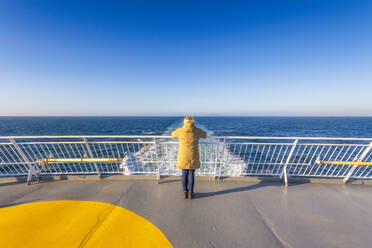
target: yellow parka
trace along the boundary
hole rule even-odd
[[[172,132],[172,137],[178,139],[179,143],[178,153],[177,160],[177,169],[196,169],[200,168],[199,148],[198,145],[200,138],[206,138],[207,136],[206,132],[198,128],[193,124],[191,125],[185,125],[181,128],[179,128]]]

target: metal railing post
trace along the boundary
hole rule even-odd
[[[362,154],[361,154],[359,158],[354,159],[354,161],[359,162],[361,162],[366,156],[372,148],[372,141],[365,149]],[[347,183],[350,178],[355,170],[358,166],[359,165],[353,165],[353,166],[343,180],[344,183]]]
[[[219,146],[219,144],[217,141],[216,146],[216,157],[215,162],[214,174],[213,176],[215,180],[216,178],[217,169],[218,161],[218,152],[219,148],[218,150]]]
[[[224,156],[226,149],[226,138],[224,138],[223,143],[223,153],[222,155]],[[220,163],[219,166],[219,173],[218,178],[220,181],[222,167],[222,163]],[[224,159],[223,165],[225,165],[227,157],[226,159]]]
[[[157,162],[159,161],[158,154],[157,143],[155,138],[154,136],[153,140],[155,148],[155,154]],[[161,178],[160,171],[160,163],[157,163],[158,166],[157,171],[157,184],[159,184]]]
[[[288,181],[287,170],[287,166],[289,163],[295,149],[299,140],[297,139],[293,142],[292,147],[286,161],[284,165],[283,170],[280,177],[281,179],[284,175],[284,181],[286,188],[288,185]]]
[[[28,164],[28,170],[27,185],[30,185],[31,183],[32,178],[32,174],[34,174],[34,169],[32,163],[32,162],[25,154],[16,142],[14,138],[9,139],[12,144],[13,144],[15,148],[19,153],[23,159],[26,164]]]
[[[88,142],[86,138],[83,138],[83,141],[86,146],[88,153],[90,157],[90,158],[94,158],[93,153]],[[101,179],[101,173],[97,164],[98,163],[93,163],[97,172],[99,178]]]

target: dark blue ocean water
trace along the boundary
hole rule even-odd
[[[372,117],[195,117],[197,126],[207,130],[210,135],[221,136],[288,136],[319,137],[361,137],[372,138]],[[183,117],[0,117],[0,136],[43,135],[155,135],[169,135],[171,131],[182,125]]]

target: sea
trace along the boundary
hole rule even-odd
[[[197,126],[207,131],[209,136],[264,136],[287,137],[335,137],[358,138],[372,138],[372,117],[224,117],[220,116],[216,117],[211,117],[195,116],[195,121]],[[0,117],[0,136],[49,135],[170,135],[173,130],[182,126],[183,116],[165,117],[91,117],[75,117]]]
[[[229,144],[223,142],[218,136],[253,136],[276,137],[328,137],[351,138],[372,138],[372,117],[221,117],[211,117],[195,116],[196,125],[207,132],[208,138],[201,154],[201,160],[205,163],[199,173],[203,175],[212,175],[220,165],[219,174],[227,176],[238,176],[250,174],[279,174],[279,166],[271,164],[262,164],[263,159],[284,161],[289,151],[286,145],[269,146],[261,145],[256,146],[234,143],[234,138],[229,139]],[[184,116],[164,117],[150,117],[0,117],[0,141],[2,136],[34,136],[93,135],[112,135],[169,136],[172,131],[182,126]],[[156,146],[134,145],[120,148],[98,144],[92,145],[96,157],[109,157],[114,155],[123,158],[123,162],[119,163],[101,165],[100,170],[105,173],[122,173],[126,175],[138,173],[156,173],[159,165],[140,161],[152,160],[153,156],[158,156],[160,161],[174,161],[167,166],[160,166],[159,170],[162,175],[178,175],[181,171],[176,169],[175,164],[177,153],[176,147],[162,142],[167,140],[160,137]],[[318,149],[312,146],[297,146],[293,159],[297,164],[288,168],[288,173],[294,175],[305,172],[308,168],[304,163],[314,164],[317,157],[327,160],[342,157],[350,159],[355,159],[364,147],[343,145],[341,146],[331,145],[324,149]],[[48,157],[71,156],[64,146],[44,144],[44,146],[31,144],[21,146],[35,160]],[[348,167],[342,166],[335,168],[323,165],[310,168],[312,174],[329,176],[328,172],[332,170],[334,176],[344,175]],[[47,174],[59,173],[62,169],[67,173],[82,173],[81,168],[86,165],[77,164],[74,168],[63,165],[48,168]],[[1,160],[10,162],[15,155],[3,145],[0,155]],[[353,143],[368,144],[370,141],[338,141],[332,140],[328,141],[312,141],[312,143]],[[18,173],[19,167],[15,166],[7,168],[0,167],[0,173]],[[75,145],[75,153],[81,154],[85,153],[84,147]],[[372,173],[372,170],[358,170],[358,175]],[[227,161],[226,166],[215,163],[217,161]],[[94,167],[89,167],[88,171],[94,172]],[[311,150],[312,156],[306,156]],[[246,156],[246,152],[253,155]],[[95,141],[92,137],[89,141]],[[372,154],[367,156],[372,158]]]

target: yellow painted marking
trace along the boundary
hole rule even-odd
[[[150,247],[159,247],[166,248],[172,246],[160,230],[148,221],[136,214],[121,207],[111,204],[99,202],[81,201],[71,201],[54,201],[31,203],[8,207],[0,208],[0,247],[9,248],[32,247],[48,247],[59,248],[82,247],[86,248],[101,247],[139,247],[143,248]]]
[[[342,165],[362,165],[367,166],[372,165],[372,162],[365,162],[349,161],[322,161],[322,160],[318,162],[321,164],[325,164]]]

